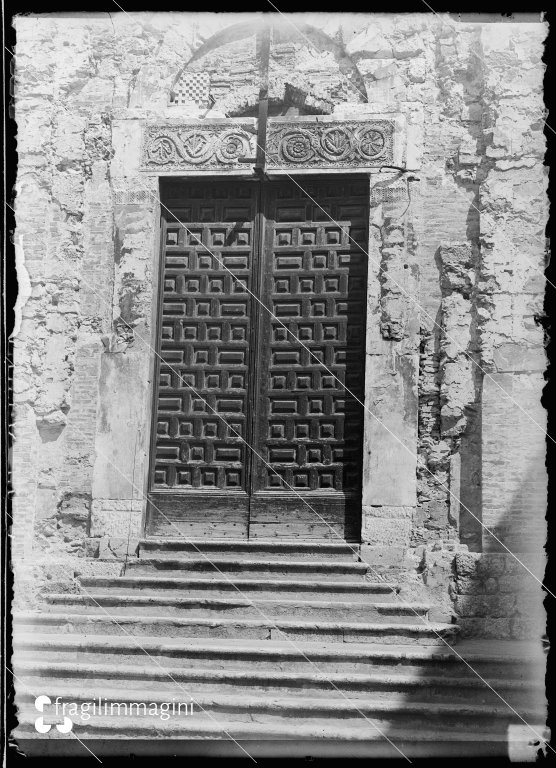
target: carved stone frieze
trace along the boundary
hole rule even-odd
[[[332,169],[347,168],[361,169],[377,167],[393,163],[393,141],[394,125],[392,121],[384,120],[351,120],[345,121],[270,122],[267,140],[267,169],[272,170],[294,170],[298,168]]]
[[[382,119],[336,121],[332,120],[271,120],[268,124],[266,154],[266,167],[268,171],[292,171],[310,169],[321,170],[355,169],[362,170],[393,164],[394,121]],[[232,122],[228,120],[217,123],[203,123],[147,125],[144,130],[142,153],[142,166],[144,170],[165,171],[189,170],[204,171],[246,169],[246,159],[256,157],[257,135],[255,122]]]
[[[167,124],[146,126],[144,133],[142,152],[142,164],[145,169],[155,169],[164,171],[194,169],[201,171],[246,167],[238,161],[244,157],[254,157],[256,150],[256,129],[251,122],[243,124]]]

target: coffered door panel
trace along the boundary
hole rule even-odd
[[[173,182],[165,185],[162,212],[161,310],[159,320],[159,358],[157,363],[156,434],[153,438],[147,532],[156,535],[224,536],[247,537],[250,454],[243,440],[249,441],[250,389],[253,375],[251,333],[252,300],[247,290],[252,290],[255,247],[255,225],[259,195],[258,185],[242,182]]]
[[[264,248],[261,292],[263,302],[273,313],[261,312],[259,323],[259,367],[257,382],[255,444],[261,459],[255,458],[251,480],[250,537],[297,536],[304,538],[336,537],[334,531],[351,540],[360,535],[363,407],[344,390],[346,385],[362,402],[364,386],[368,220],[368,181],[314,181],[302,180],[303,192],[293,181],[269,183],[266,188]]]

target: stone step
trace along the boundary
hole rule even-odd
[[[324,758],[349,756],[363,758],[416,758],[476,756],[508,757],[508,737],[506,729],[489,732],[481,727],[470,731],[465,725],[447,732],[431,726],[413,729],[375,719],[370,724],[361,716],[354,726],[345,721],[312,718],[310,722],[288,719],[278,722],[232,722],[222,717],[214,718],[200,714],[169,718],[166,722],[156,717],[142,718],[127,716],[122,729],[122,718],[111,716],[99,717],[77,724],[74,732],[98,757],[119,756],[127,757],[131,754],[149,754],[156,758],[166,755],[199,755],[197,740],[203,740],[203,753],[224,757],[274,758],[278,756]],[[20,748],[28,756],[58,755],[83,757],[84,747],[71,733],[63,735],[54,728],[46,735],[38,734],[34,726],[36,712],[25,712],[14,734]],[[524,745],[544,729],[538,725],[534,732],[527,729],[522,737]]]
[[[17,677],[29,682],[30,689],[35,690],[78,683],[83,691],[91,684],[108,689],[115,686],[122,690],[141,688],[176,693],[176,686],[183,686],[193,697],[210,693],[245,693],[262,695],[328,697],[343,695],[358,699],[365,698],[392,700],[392,696],[402,696],[408,701],[448,703],[460,701],[469,703],[498,705],[504,701],[514,707],[541,708],[545,691],[531,686],[527,681],[489,680],[490,688],[478,677],[421,676],[418,672],[404,674],[399,672],[362,674],[324,672],[307,654],[306,669],[302,672],[240,670],[190,669],[162,668],[145,657],[147,664],[124,667],[120,664],[96,663],[90,660],[74,661],[19,660],[13,669]]]
[[[40,632],[79,632],[87,634],[106,634],[157,635],[164,637],[248,638],[261,640],[292,639],[335,642],[375,642],[404,644],[443,645],[455,640],[457,629],[455,625],[428,622],[404,623],[397,621],[372,622],[365,623],[342,621],[337,622],[290,620],[278,618],[274,620],[218,618],[176,618],[164,616],[131,616],[126,614],[106,611],[98,614],[31,612],[14,615],[14,621],[21,630],[31,628]]]
[[[503,657],[486,653],[469,653],[463,650],[462,655],[469,665],[461,661],[451,647],[434,648],[373,644],[271,641],[188,638],[166,638],[143,636],[139,644],[128,636],[102,635],[42,634],[15,626],[14,645],[17,649],[17,658],[22,660],[83,661],[133,665],[143,662],[146,654],[166,668],[270,671],[303,672],[308,669],[307,655],[323,672],[400,674],[417,675],[422,679],[439,676],[478,679],[476,672],[488,681],[502,679],[510,681],[525,681],[536,687],[544,685],[544,666],[541,659],[537,665],[524,665],[522,657]]]
[[[359,556],[359,545],[343,541],[333,542],[297,542],[289,540],[242,540],[224,539],[220,540],[184,539],[178,538],[141,539],[139,543],[139,557],[188,557],[199,558],[202,552],[212,559],[213,556],[226,557],[233,559],[281,559],[293,560],[298,559],[304,562],[308,560],[338,560],[342,561],[357,560]]]
[[[279,724],[289,720],[312,722],[331,720],[348,726],[373,729],[376,722],[385,734],[391,726],[402,725],[406,728],[436,728],[447,732],[476,726],[487,732],[502,733],[510,723],[521,723],[520,718],[506,705],[497,706],[458,702],[451,703],[411,702],[402,694],[392,694],[386,699],[378,699],[372,696],[354,699],[335,691],[328,696],[316,697],[302,695],[294,696],[276,696],[217,692],[193,694],[179,684],[171,691],[139,687],[135,689],[109,688],[93,684],[79,685],[77,680],[66,683],[50,680],[48,695],[53,703],[59,697],[58,717],[53,704],[44,712],[45,721],[61,722],[61,702],[77,704],[75,717],[71,714],[76,735],[88,723],[79,716],[79,703],[96,701],[117,702],[121,705],[133,702],[144,703],[181,702],[188,705],[188,711],[193,713],[179,717],[180,722],[195,717],[236,722],[251,720],[255,722]],[[16,700],[24,721],[31,717],[36,718],[33,693],[24,693],[17,696]],[[523,709],[520,714],[527,723],[543,723],[544,711]],[[25,685],[32,691],[45,680],[41,678],[24,678]],[[122,731],[127,732],[131,716],[119,717]],[[133,713],[136,722],[152,720],[152,715]]]
[[[429,606],[416,603],[392,602],[363,602],[281,599],[248,599],[240,597],[213,598],[201,597],[183,597],[151,595],[131,595],[97,594],[93,596],[62,593],[45,595],[48,610],[95,614],[116,612],[120,615],[174,617],[178,615],[194,618],[257,618],[261,619],[282,618],[289,619],[302,618],[329,621],[374,622],[379,623],[393,621],[400,623],[413,623],[427,619]]]
[[[164,557],[148,557],[129,560],[126,567],[126,575],[145,575],[158,574],[182,576],[186,573],[189,577],[202,578],[209,578],[218,574],[230,577],[239,577],[254,579],[274,578],[284,580],[310,580],[322,583],[327,580],[334,581],[351,581],[364,578],[368,571],[366,564],[353,561],[308,561],[283,559],[271,560],[239,559],[213,556],[209,559],[193,556],[180,558]]]
[[[117,578],[81,578],[80,582],[86,594],[106,593],[124,595],[132,595],[139,592],[144,595],[175,595],[181,593],[189,597],[250,597],[265,598],[280,597],[301,599],[363,601],[382,601],[389,602],[395,600],[399,590],[396,584],[388,582],[344,581],[328,581],[321,583],[316,581],[275,579],[226,579],[217,574],[210,578],[162,577],[158,576],[125,576]]]

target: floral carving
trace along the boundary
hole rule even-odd
[[[334,169],[348,168],[365,169],[393,163],[393,146],[394,124],[393,120],[375,119],[339,121],[330,119],[295,121],[271,118],[268,123],[266,154],[266,166],[268,170],[285,170],[296,168]],[[145,128],[143,147],[143,166],[145,170],[160,168],[167,170],[215,170],[246,169],[245,159],[256,156],[256,121],[236,122],[226,120],[221,122],[212,121],[184,124],[171,124],[151,125]]]
[[[174,143],[169,137],[159,136],[152,140],[147,147],[147,155],[152,162],[159,164],[166,164],[176,159],[177,155],[176,147]]]
[[[324,130],[320,138],[320,143],[324,154],[330,158],[338,160],[346,158],[352,150],[352,143],[350,134],[347,129],[340,126],[336,126]]]
[[[287,134],[282,140],[281,149],[285,158],[291,162],[298,163],[302,163],[308,161],[313,156],[314,152],[312,145],[310,134],[303,131],[294,131]]]

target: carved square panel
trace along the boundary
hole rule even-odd
[[[224,289],[224,278],[212,278],[208,280],[208,291],[215,293],[222,293]]]
[[[172,386],[172,376],[170,372],[160,372],[159,377],[159,384],[160,388],[168,388]]]
[[[210,389],[215,389],[220,387],[220,375],[215,373],[210,373],[212,374],[205,375],[205,388]]]
[[[247,292],[247,278],[240,278],[236,277],[232,282],[232,289],[234,293],[243,293]]]
[[[311,230],[303,230],[301,233],[301,244],[306,245],[312,245],[316,244],[317,240],[317,230],[313,229]]]
[[[161,331],[162,339],[165,340],[174,340],[174,325],[166,323],[162,325]]]
[[[310,427],[309,423],[303,422],[298,422],[295,426],[295,435],[296,439],[308,439],[310,435]]]
[[[342,234],[340,229],[335,228],[333,229],[325,229],[325,243],[334,245],[341,243],[341,234]]]
[[[194,364],[204,364],[208,363],[209,359],[209,349],[198,349],[194,351]]]
[[[205,446],[201,444],[193,444],[189,446],[189,460],[193,462],[205,462]]]
[[[203,468],[200,472],[201,487],[216,487],[217,483],[217,474],[216,469],[210,468]]]
[[[307,449],[307,463],[322,463],[322,449],[318,447],[312,447]]]
[[[200,300],[195,302],[195,312],[196,316],[210,316],[211,310],[211,305],[209,301],[202,301]]]
[[[311,256],[311,265],[313,269],[323,269],[327,268],[328,264],[327,253],[312,253]]]
[[[280,342],[287,341],[289,335],[286,329],[282,327],[276,327],[276,325],[273,329],[273,340],[276,342]]]
[[[319,424],[319,437],[322,439],[334,439],[336,431],[335,428],[335,424],[330,422],[329,422]]]
[[[336,300],[335,305],[335,315],[348,315],[348,301]],[[352,304],[352,312],[354,308]]]
[[[326,316],[326,303],[321,301],[311,301],[311,315],[317,317]]]
[[[271,422],[269,426],[269,434],[270,438],[275,439],[281,439],[285,438],[286,428],[284,423],[276,422],[275,423]]]
[[[217,437],[218,431],[218,425],[217,421],[205,421],[202,426],[202,437],[213,438]]]
[[[314,327],[310,325],[299,325],[298,330],[298,338],[304,341],[310,341],[314,340]]]
[[[166,419],[162,420],[158,420],[157,425],[157,434],[161,436],[170,436],[170,424],[169,420]]]
[[[217,341],[222,339],[222,327],[219,325],[208,325],[207,323],[206,330],[206,336],[207,340],[213,341]]]
[[[233,233],[233,244],[239,246],[250,246],[250,230],[238,230]]]
[[[176,284],[176,277],[166,277],[164,281],[164,293],[177,293]]]
[[[287,379],[286,375],[277,375],[271,377],[271,389],[286,389],[287,385]]]
[[[226,487],[233,488],[241,488],[241,472],[237,470],[225,469],[225,483]]]
[[[327,292],[338,292],[340,289],[340,281],[338,277],[327,277],[324,281],[324,290]]]
[[[178,436],[183,437],[187,437],[193,435],[193,421],[179,420]]]
[[[290,278],[282,278],[280,279],[274,279],[274,292],[278,293],[290,292]]]
[[[190,293],[194,293],[199,292],[200,288],[200,280],[195,278],[191,278],[184,281],[184,292]]]
[[[304,278],[299,280],[299,288],[300,292],[304,292],[305,293],[310,292],[314,292],[314,287],[315,283],[314,278]]]
[[[337,386],[341,386],[341,379],[339,383],[334,376],[328,375],[322,375],[321,380],[321,388],[326,389],[332,389]]]
[[[308,489],[309,487],[309,474],[305,472],[293,472],[293,484],[295,488],[299,488]]]
[[[245,375],[241,373],[234,373],[229,375],[229,387],[234,389],[245,388]]]
[[[188,325],[182,325],[182,338],[189,341],[192,340],[196,340],[198,337],[198,326]]]
[[[192,474],[191,470],[179,470],[177,473],[177,484],[183,486],[192,486]]]
[[[155,484],[160,485],[168,485],[168,468],[156,467],[154,474],[154,480]]]
[[[193,398],[191,404],[191,411],[195,413],[204,413],[207,408],[206,401],[197,398]]]
[[[268,479],[268,487],[275,489],[280,489],[278,488],[286,487],[283,482],[283,478],[281,473],[272,471],[269,470]]]
[[[307,353],[308,360],[308,364],[313,365],[320,363],[325,363],[325,350],[321,348],[314,347],[310,347],[309,350],[310,354]]]
[[[318,484],[320,488],[334,488],[334,474],[329,472],[327,473],[319,473],[318,478]]]
[[[214,247],[221,247],[225,245],[226,241],[226,230],[211,230],[210,237],[210,245]]]
[[[178,378],[178,384],[181,388],[183,386],[187,388],[196,386],[195,375],[193,372],[181,372]]]
[[[339,330],[337,325],[327,324],[323,324],[322,329],[322,335],[323,339],[328,341],[331,340],[337,340],[339,336]]]
[[[190,245],[195,246],[199,246],[202,242],[202,229],[197,229],[187,228],[185,231],[186,242]]]
[[[311,376],[303,374],[304,375],[296,375],[296,389],[311,389]]]
[[[208,254],[204,254],[200,253],[197,257],[198,263],[198,269],[212,269],[213,265],[213,258]]]
[[[168,229],[166,233],[166,245],[171,246],[177,246],[179,241],[179,231],[176,227],[176,229]]]
[[[238,439],[243,437],[244,427],[243,423],[239,421],[235,421],[227,419],[227,424],[225,428],[227,437],[230,438]]]
[[[308,405],[309,413],[314,414],[322,414],[324,411],[324,402],[322,398],[309,398]]]
[[[292,230],[277,230],[275,235],[275,239],[276,245],[281,246],[287,246],[292,244],[293,238],[293,234]]]
[[[246,327],[241,325],[230,325],[230,336],[233,341],[245,341],[246,337]]]

